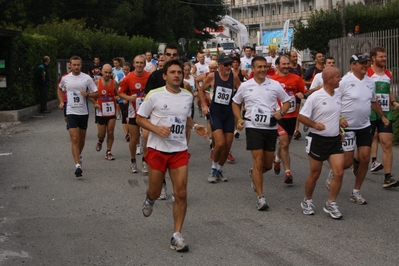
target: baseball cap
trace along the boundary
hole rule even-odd
[[[218,61],[217,59],[218,63],[224,64],[225,63],[229,63],[233,61],[231,56],[226,54],[221,54],[220,56],[219,54]]]
[[[350,59],[350,64],[358,62],[360,63],[364,63],[368,61],[369,59],[365,54],[361,53],[357,53],[353,55],[352,55]]]

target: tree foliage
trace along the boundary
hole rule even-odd
[[[205,39],[210,37],[209,33],[196,34],[194,29],[201,30],[207,27],[217,28],[216,22],[220,20],[227,10],[223,4],[223,0],[114,0],[56,0],[5,0],[0,2],[0,25],[24,30],[29,27],[36,27],[37,25],[57,22],[73,19],[82,19],[87,28],[100,30],[105,28],[110,29],[117,34],[130,36],[139,35],[152,38],[161,42],[176,42],[181,37],[188,39],[192,38]]]
[[[328,11],[320,10],[315,10],[309,18],[306,26],[303,22],[303,17],[294,22],[294,29],[293,46],[301,50],[308,48],[313,52],[322,52],[324,53],[328,51],[328,41],[332,39],[343,37],[344,33],[341,12],[337,9],[333,9]],[[383,5],[366,5],[360,2],[356,3],[347,4],[345,8],[345,35],[350,32],[354,33],[355,26],[360,26],[360,33],[364,33],[390,29],[399,28],[399,0],[395,0]]]
[[[307,21],[307,25],[303,24],[302,19],[300,19],[294,23],[294,31],[293,46],[298,49],[301,50],[308,48],[314,53],[321,52],[325,54],[328,50],[328,43],[330,39],[338,38],[342,36],[342,24],[341,15],[338,10],[327,11],[321,10],[314,11]]]

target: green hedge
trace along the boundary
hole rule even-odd
[[[16,110],[35,105],[39,103],[40,92],[36,84],[35,73],[37,69],[42,62],[43,56],[48,55],[51,60],[50,66],[51,72],[51,82],[48,96],[50,100],[55,98],[55,88],[57,80],[56,71],[57,46],[55,39],[47,36],[23,34],[21,36],[13,37],[5,37],[1,38],[0,47],[0,58],[6,59],[6,68],[4,73],[7,77],[7,84],[8,88],[0,88],[0,110]]]
[[[84,60],[92,60],[94,56],[99,56],[103,62],[110,61],[116,57],[123,57],[130,62],[136,55],[145,53],[147,50],[157,53],[158,44],[152,39],[140,36],[134,36],[130,38],[127,36],[120,36],[110,30],[105,29],[99,30],[86,29],[83,20],[71,20],[69,21],[65,21],[40,25],[35,28],[26,29],[26,32],[39,34],[53,37],[57,40],[58,54],[58,58],[63,59],[68,59],[73,55],[78,55]]]

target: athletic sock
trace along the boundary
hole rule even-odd
[[[136,163],[136,159],[134,158],[132,158],[131,161],[131,163]]]
[[[377,158],[376,157],[372,157],[372,162],[375,162]]]

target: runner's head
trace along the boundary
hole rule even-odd
[[[173,88],[179,88],[182,82],[183,78],[183,63],[178,60],[171,60],[166,63],[164,67],[165,70],[163,74],[163,77],[166,82],[166,85]]]
[[[327,57],[325,60],[325,64],[324,66],[326,67],[335,66],[335,59],[332,57]]]
[[[225,76],[229,75],[231,71],[232,61],[233,61],[231,56],[226,54],[220,54],[218,58],[218,71],[220,75]]]
[[[240,67],[241,62],[239,57],[234,56],[233,58],[232,67],[234,69],[239,69]]]
[[[262,56],[258,56],[254,57],[251,63],[251,68],[254,74],[254,79],[255,77],[256,81],[261,81],[262,83],[265,79],[269,68],[267,65],[267,62],[265,58]]]
[[[375,46],[377,47],[373,47],[370,52],[370,57],[373,62],[373,64],[377,66],[378,67],[385,67],[386,65],[387,56],[386,53],[385,48],[384,48],[380,46]]]
[[[132,65],[128,62],[124,62],[123,65],[123,72],[126,77],[130,72],[132,68]]]
[[[322,75],[323,82],[326,89],[332,89],[332,90],[339,87],[339,83],[341,79],[340,73],[338,68],[334,67],[335,66],[330,66],[323,70]]]
[[[244,52],[247,58],[250,58],[252,54],[252,48],[250,46],[246,46],[244,50]]]
[[[78,56],[72,56],[70,59],[70,61],[71,71],[73,75],[80,75],[81,70],[82,66],[82,59]]]
[[[135,69],[135,73],[138,74],[139,74],[143,73],[146,62],[145,64],[146,58],[142,55],[138,55],[134,58],[133,63],[133,65]]]
[[[208,64],[209,72],[211,73],[217,71],[218,65],[218,64],[215,60],[211,60]]]
[[[352,55],[350,59],[350,63],[351,71],[358,77],[363,77],[365,76],[367,72],[367,68],[368,58],[362,53],[357,53],[353,55]]]
[[[298,60],[298,57],[297,52],[293,51],[290,51],[289,55],[290,61],[292,64],[296,65]]]
[[[112,71],[112,66],[109,64],[105,64],[104,66],[103,64],[102,71],[102,77],[105,81],[109,81],[111,78],[113,74]]]
[[[165,56],[164,61],[165,59],[165,63],[172,60],[177,60],[179,57],[178,50],[176,46],[172,44],[168,44],[165,48],[164,54]]]
[[[282,55],[277,58],[275,62],[276,68],[277,68],[279,73],[283,76],[287,75],[289,72],[290,64],[290,60],[287,55]]]

